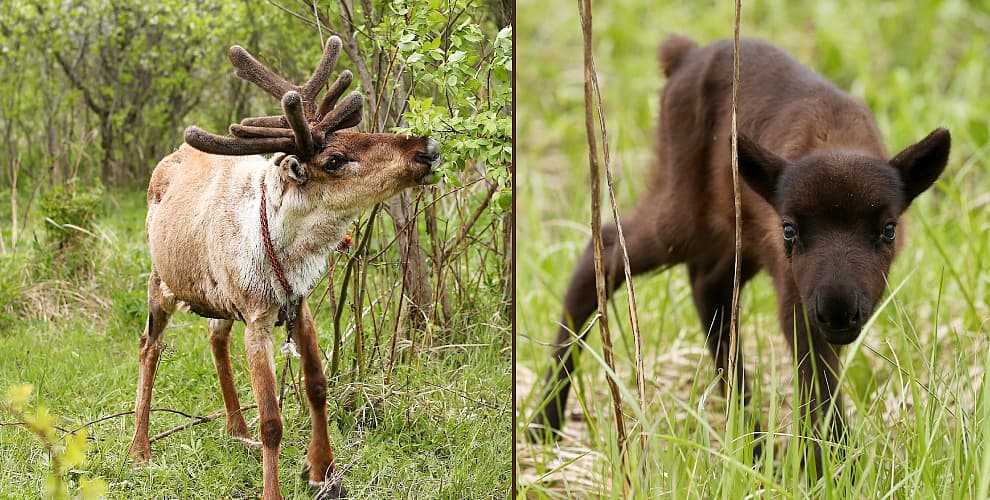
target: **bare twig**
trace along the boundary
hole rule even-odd
[[[369,216],[368,221],[365,225],[365,232],[356,250],[347,262],[344,274],[336,310],[334,313],[333,323],[334,327],[333,342],[333,350],[331,354],[331,366],[330,370],[331,376],[336,376],[338,370],[340,354],[339,352],[342,344],[340,323],[346,301],[347,290],[352,273],[355,259],[359,257],[367,246],[373,233],[372,228],[373,223],[382,205],[377,203]]]
[[[645,372],[643,363],[642,344],[638,319],[637,305],[633,286],[630,261],[616,199],[611,168],[610,153],[602,101],[594,59],[591,60],[592,69],[591,76],[597,102],[597,109],[602,138],[603,154],[607,188],[617,233],[618,244],[621,252],[630,319],[634,342],[634,350],[638,403],[642,410],[646,409]],[[639,436],[642,450],[645,456],[647,449],[647,434],[641,427]],[[614,279],[615,273],[614,268],[608,277],[610,281]]]
[[[215,420],[225,415],[226,411],[220,411],[207,416],[192,417],[194,420],[178,426],[174,428],[156,435],[148,441],[152,443],[156,441],[188,428]],[[258,404],[250,404],[252,405],[242,406],[239,411],[243,413],[246,410],[256,408]]]
[[[739,303],[741,252],[741,229],[742,224],[741,201],[738,167],[737,144],[738,137],[737,126],[737,116],[739,73],[739,35],[741,0],[735,0],[733,67],[732,95],[731,104],[731,161],[735,219],[735,244],[734,267],[730,327],[728,366],[726,375],[728,394],[732,394],[736,381],[736,367],[738,360],[738,337]]]
[[[578,4],[583,34],[585,119],[587,138],[589,149],[589,163],[591,178],[591,205],[592,213],[591,222],[598,309],[599,316],[598,320],[603,346],[603,358],[611,373],[615,373],[614,367],[612,343],[610,335],[607,315],[606,278],[604,269],[600,198],[601,187],[594,119],[593,98],[593,77],[594,73],[592,47],[592,16],[590,0],[578,0]],[[628,470],[628,454],[621,398],[616,381],[613,376],[608,376],[607,381],[611,394],[616,423],[617,441],[620,457],[620,466],[623,471],[625,479],[623,484],[624,496],[630,497],[631,479]]]
[[[424,380],[423,382],[428,385],[453,394],[463,399],[502,413],[509,413],[508,409],[500,408],[488,403],[471,397],[464,393],[448,387],[437,384]]]

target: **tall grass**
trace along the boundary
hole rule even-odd
[[[857,344],[845,350],[843,384],[850,437],[846,445],[827,445],[827,474],[820,480],[806,473],[801,462],[810,432],[794,419],[796,384],[793,358],[776,322],[774,290],[764,275],[750,282],[740,300],[742,357],[755,389],[750,409],[728,408],[718,389],[682,268],[635,279],[647,382],[647,407],[625,404],[628,427],[649,434],[649,449],[629,448],[635,495],[644,497],[713,498],[772,497],[985,498],[990,490],[990,394],[984,394],[990,351],[990,247],[990,121],[990,65],[984,55],[990,39],[990,4],[975,2],[789,2],[770,0],[743,3],[742,36],[766,38],[869,104],[892,152],[918,140],[937,126],[947,126],[954,136],[950,165],[934,189],[917,199],[907,214],[907,242],[890,275],[888,297]],[[533,414],[570,270],[589,239],[586,145],[584,141],[580,33],[576,4],[521,1],[519,7],[517,119],[523,135],[518,148],[517,276],[518,394],[517,436],[523,437]],[[642,192],[652,159],[661,79],[655,56],[658,44],[668,33],[685,33],[702,43],[732,36],[732,2],[648,2],[628,0],[595,5],[595,53],[609,129],[620,207],[630,207]],[[622,478],[600,347],[593,332],[575,378],[575,394],[565,426],[566,439],[554,446],[517,442],[522,497],[620,497]],[[613,331],[625,332],[616,341],[617,378],[625,401],[635,401],[632,346],[623,292],[614,299]],[[752,465],[752,418],[758,418],[769,439],[762,456]],[[555,16],[538,15],[553,7]]]

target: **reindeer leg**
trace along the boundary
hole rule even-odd
[[[556,340],[556,348],[552,356],[552,364],[545,376],[542,403],[530,429],[530,438],[535,441],[554,440],[559,438],[570,389],[570,377],[587,331],[581,332],[575,341],[573,332],[579,332],[587,319],[597,308],[597,298],[592,247],[590,243],[576,266],[565,296],[563,316]],[[674,219],[663,214],[658,217],[655,211],[664,206],[656,197],[648,197],[639,203],[633,213],[623,219],[623,227],[632,275],[638,275],[665,265],[673,264],[683,260],[684,245],[673,238],[684,232],[670,231],[673,227],[665,221]],[[614,222],[602,227],[605,273],[607,277],[607,291],[609,295],[625,281],[621,251]]]
[[[161,280],[153,268],[148,285],[148,300],[149,312],[145,329],[141,336],[139,359],[139,377],[135,408],[135,432],[128,452],[139,465],[148,462],[151,456],[150,443],[148,435],[152,390],[161,350],[161,336],[174,309],[174,303],[164,298],[161,288]]]
[[[824,474],[822,449],[818,439],[824,438],[836,443],[843,442],[846,436],[844,411],[841,394],[838,385],[838,376],[840,372],[839,348],[830,344],[819,336],[809,332],[803,313],[804,309],[795,291],[787,296],[779,298],[781,306],[780,314],[783,330],[787,336],[797,360],[801,407],[797,413],[798,418],[807,417],[811,425],[813,435],[816,439],[812,450],[817,478]],[[834,408],[829,428],[823,430],[826,414],[834,402]],[[795,316],[795,311],[801,312]]]
[[[302,370],[305,380],[305,387],[309,403],[312,426],[312,433],[303,474],[308,474],[309,485],[320,492],[317,496],[320,500],[346,497],[347,493],[340,478],[332,477],[337,470],[332,446],[329,440],[326,404],[327,394],[327,378],[323,372],[316,331],[308,304],[303,299],[292,334],[301,356]],[[334,484],[326,484],[329,479]]]
[[[709,267],[692,263],[688,266],[693,298],[703,329],[706,333],[706,344],[715,363],[722,392],[727,395],[727,374],[730,351],[731,305],[734,270],[734,255],[730,254]],[[740,347],[735,367],[735,389],[747,407],[750,402],[750,387],[745,371]],[[756,264],[743,261],[740,278],[740,287],[744,286],[755,274],[758,269]],[[762,447],[758,441],[754,450],[755,457],[762,453]],[[760,434],[760,426],[758,418],[755,423],[755,433]]]
[[[258,407],[260,419],[260,434],[262,445],[263,471],[263,489],[262,500],[282,500],[278,477],[278,457],[283,428],[277,396],[274,361],[272,349],[272,331],[274,319],[269,318],[265,323],[255,320],[247,322],[244,339],[246,352],[248,358],[253,391]]]
[[[234,321],[228,320],[211,319],[208,321],[209,339],[226,411],[226,424],[225,429],[227,434],[254,448],[261,448],[261,442],[252,439],[241,410],[240,402],[234,382],[229,351],[230,332]]]

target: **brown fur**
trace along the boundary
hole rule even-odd
[[[738,123],[742,205],[742,284],[763,268],[770,274],[777,292],[781,327],[797,356],[804,411],[817,423],[833,403],[836,410],[827,436],[839,440],[844,434],[844,417],[837,386],[839,347],[854,340],[879,300],[900,238],[888,241],[881,236],[887,223],[895,223],[914,197],[926,190],[944,169],[949,149],[949,132],[941,128],[890,160],[867,105],[843,92],[778,49],[762,41],[743,40],[740,51],[741,70]],[[663,90],[657,156],[651,188],[622,221],[633,274],[682,263],[687,264],[694,301],[717,368],[724,374],[728,364],[728,314],[732,291],[735,219],[730,161],[730,108],[733,47],[729,40],[701,48],[685,37],[671,37],[660,48],[660,66],[670,77]],[[553,436],[561,427],[575,358],[581,349],[573,337],[596,307],[591,247],[577,264],[564,301],[564,314],[544,393],[545,404],[535,419],[534,437]],[[614,224],[602,228],[610,292],[623,280]],[[784,243],[782,223],[794,224],[797,236],[792,244]],[[736,386],[748,400],[748,389],[740,360]]]

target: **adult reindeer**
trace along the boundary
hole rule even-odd
[[[285,323],[299,349],[313,428],[306,459],[310,486],[321,489],[318,498],[338,498],[347,494],[337,476],[333,451],[329,441],[326,410],[327,379],[322,370],[316,332],[304,297],[324,271],[328,255],[358,213],[410,186],[432,183],[439,158],[438,144],[432,139],[345,131],[361,122],[362,94],[353,92],[337,102],[353,78],[349,71],[342,72],[319,103],[316,98],[334,68],[342,45],[338,37],[330,37],[316,71],[303,86],[293,85],[258,62],[243,47],[231,47],[229,54],[237,75],[280,99],[284,115],[249,118],[230,126],[231,136],[217,136],[191,125],[185,132],[186,144],[157,164],[149,184],[146,226],[152,262],[148,291],[149,316],[141,341],[135,432],[129,453],[141,463],[150,459],[148,428],[152,388],[161,349],[161,336],[173,312],[182,305],[209,320],[209,337],[225,405],[227,433],[255,446],[242,415],[233,379],[229,351],[230,330],[235,320],[246,323],[244,340],[255,398],[258,406],[263,464],[263,500],[281,498],[277,467],[282,425],[274,374],[273,327]],[[275,153],[270,159],[257,155]]]

